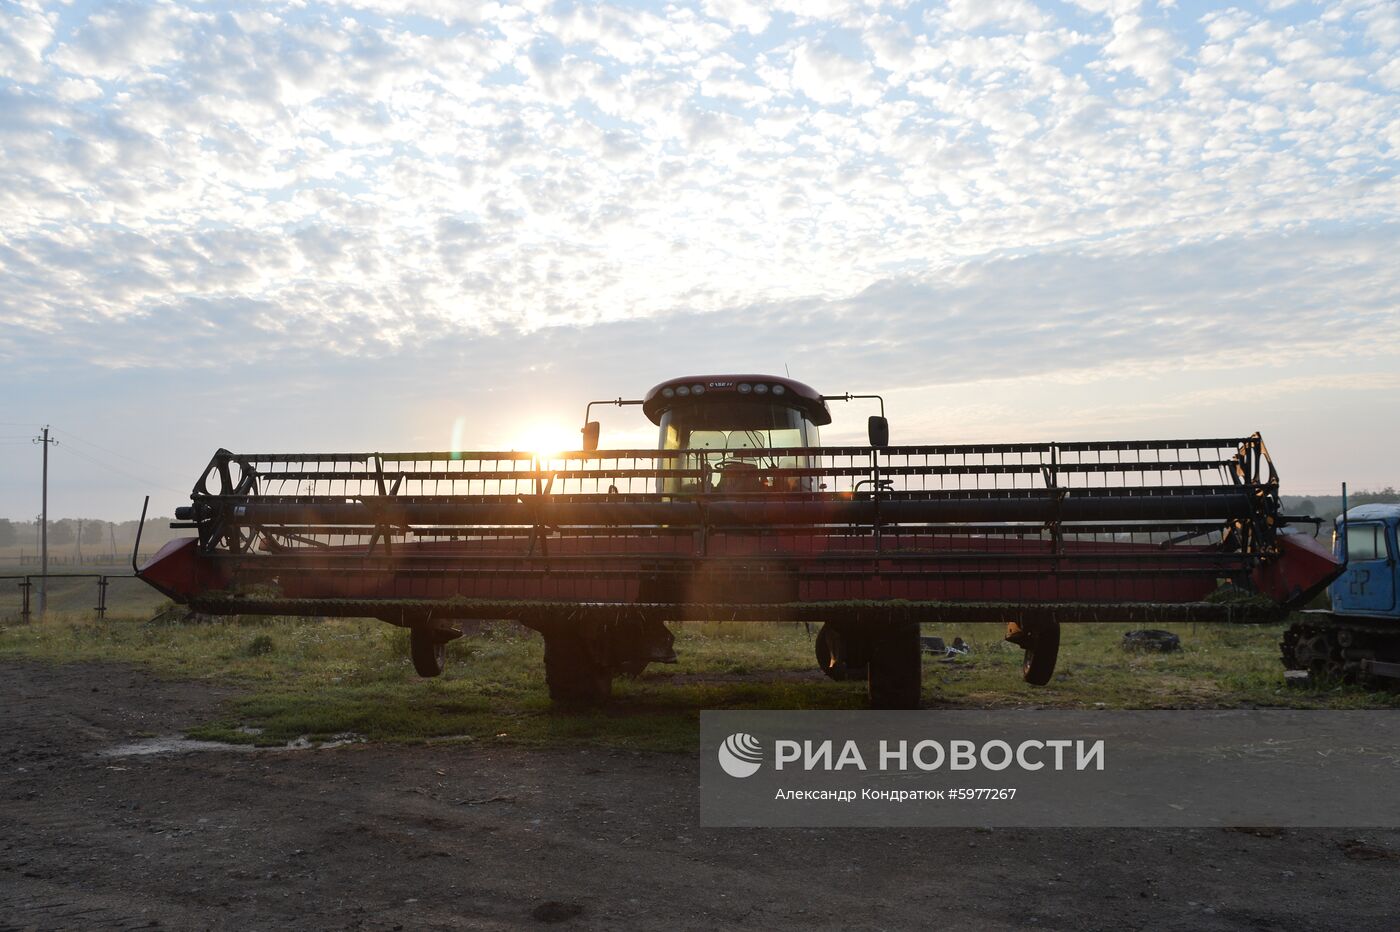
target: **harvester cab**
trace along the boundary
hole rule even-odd
[[[803,449],[821,447],[820,428],[832,422],[827,400],[878,399],[882,414],[870,417],[868,428],[872,447],[882,448],[888,444],[888,425],[883,415],[883,399],[876,395],[824,396],[799,381],[767,375],[732,375],[724,376],[692,376],[669,380],[652,388],[643,399],[591,402],[585,410],[584,450],[596,450],[601,434],[600,422],[590,420],[593,405],[638,405],[659,431],[658,450],[678,452],[686,477],[672,476],[659,481],[657,492],[664,495],[689,495],[710,493],[813,492],[825,490]],[[778,479],[770,472],[779,469],[806,469],[812,474]]]
[[[1042,686],[1054,675],[1061,621],[1133,623],[1275,619],[1324,588],[1341,567],[1330,552],[1303,535],[1282,533],[1293,519],[1280,511],[1277,473],[1259,435],[1205,439],[890,446],[882,399],[874,395],[825,395],[789,378],[742,374],[666,380],[639,399],[590,403],[580,450],[554,454],[514,451],[214,454],[175,523],[195,535],[168,545],[138,573],[161,592],[201,613],[371,617],[410,628],[413,665],[425,677],[440,674],[462,619],[513,619],[544,635],[546,680],[555,701],[587,704],[607,698],[616,675],[636,675],[652,661],[673,659],[666,623],[693,620],[814,622],[816,663],[831,679],[863,678],[875,707],[916,708],[921,696],[921,623],[1000,622],[1024,653],[1023,679]],[[637,405],[660,432],[654,449],[599,449],[598,405]],[[823,446],[819,431],[832,422],[829,400],[879,401],[866,445]],[[1242,602],[1210,599],[1222,580],[1268,597]]]
[[[789,378],[760,375],[682,377],[664,382],[652,388],[643,399],[590,402],[585,411],[585,423],[582,429],[584,451],[597,450],[601,434],[601,422],[590,420],[593,405],[640,405],[651,422],[659,427],[658,451],[683,451],[685,465],[699,473],[694,482],[668,481],[656,490],[663,494],[691,494],[720,491],[726,480],[730,491],[820,491],[823,487],[812,475],[776,484],[770,479],[760,482],[754,471],[759,468],[799,468],[813,465],[796,450],[820,446],[820,428],[833,420],[826,401],[872,399],[880,403],[881,414],[870,416],[868,424],[869,444],[879,450],[888,445],[889,435],[882,397],[875,395],[821,395],[809,386]]]

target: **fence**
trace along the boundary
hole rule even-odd
[[[0,569],[0,622],[29,622],[38,618],[41,591],[46,590],[47,610],[52,613],[75,614],[92,614],[101,619],[111,614],[150,614],[165,601],[165,597],[134,576],[129,566],[107,564],[93,567],[94,572],[51,572],[45,577],[38,573],[6,574]]]

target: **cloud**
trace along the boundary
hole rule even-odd
[[[930,13],[930,19],[935,19],[945,27],[962,30],[975,30],[990,26],[1031,30],[1042,28],[1052,22],[1049,15],[1026,0],[991,0],[987,3],[974,0],[952,0],[936,15]]]
[[[54,38],[53,22],[39,4],[31,1],[12,3],[0,10],[0,73],[14,81],[32,83],[41,80],[44,74],[43,59],[44,51]]]
[[[702,7],[705,14],[745,30],[755,36],[764,32],[771,21],[771,15],[763,4],[750,2],[746,0],[703,0]]]
[[[880,92],[874,80],[874,71],[869,62],[821,42],[802,43],[794,52],[792,72],[793,86],[819,105],[833,105],[854,102],[868,105],[879,98]]]
[[[64,41],[59,44],[52,57],[53,64],[71,72],[105,79],[117,79],[148,72],[171,62],[188,50],[192,24],[202,17],[167,3],[149,3],[121,2],[94,10],[87,20]]]
[[[41,371],[228,371],[239,362],[271,360],[296,373],[467,346],[471,369],[505,381],[531,366],[585,352],[624,372],[628,359],[743,358],[769,368],[799,351],[851,385],[872,371],[897,382],[1174,365],[1233,366],[1253,349],[1286,358],[1318,332],[1342,345],[1366,329],[1392,325],[1397,284],[1383,271],[1399,218],[1400,84],[1394,4],[1364,0],[1334,8],[1188,10],[1127,0],[1083,0],[1074,7],[1013,0],[918,7],[870,2],[756,4],[695,0],[644,11],[616,4],[452,4],[315,0],[232,10],[171,2],[54,7],[18,1],[0,9],[0,352],[8,383]]]
[[[588,325],[556,324],[531,330],[415,311],[429,282],[410,283],[405,295],[345,284],[331,290],[300,282],[280,302],[200,298],[175,299],[96,329],[86,326],[19,335],[24,365],[43,370],[72,357],[135,368],[228,369],[251,359],[295,365],[330,350],[369,359],[464,353],[472,371],[506,380],[532,357],[580,362],[560,364],[581,377],[579,365],[619,374],[638,367],[659,380],[682,359],[720,370],[746,365],[772,369],[789,357],[843,382],[875,374],[890,387],[1082,373],[1210,370],[1264,357],[1281,366],[1336,353],[1356,358],[1400,356],[1400,304],[1400,272],[1389,259],[1400,246],[1400,224],[1339,235],[1322,231],[1228,238],[1134,255],[1078,248],[966,261],[935,274],[890,276],[843,297],[748,302],[715,313],[677,312],[663,320],[633,319]],[[222,236],[188,243],[189,252],[219,258],[223,275],[242,276],[266,260],[267,242]],[[489,247],[481,226],[443,215],[434,236],[445,261],[468,265],[472,253]],[[110,289],[159,288],[161,279],[144,266],[102,270]],[[308,229],[300,241],[322,261],[346,245],[324,242],[321,231]],[[88,259],[52,251],[44,261],[80,268]]]

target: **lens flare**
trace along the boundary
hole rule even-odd
[[[467,418],[458,416],[453,422],[451,430],[450,443],[449,450],[454,453],[459,453],[464,451],[465,435],[467,424]]]

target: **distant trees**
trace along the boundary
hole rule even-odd
[[[1312,515],[1329,522],[1335,519],[1341,512],[1342,498],[1337,495],[1314,495],[1299,499],[1286,496],[1285,509],[1289,514],[1303,514]],[[1359,490],[1349,493],[1347,502],[1348,508],[1375,503],[1400,503],[1400,493],[1393,485],[1374,490]]]
[[[114,552],[123,557],[130,554],[136,541],[139,521],[114,522],[95,518],[52,518],[48,524],[48,545],[51,564],[56,561],[61,565],[70,562],[88,563],[110,561]],[[5,572],[3,566],[14,566],[21,555],[27,566],[36,560],[41,541],[39,521],[0,518],[0,573]],[[141,554],[152,554],[174,537],[189,536],[189,531],[173,531],[169,526],[173,519],[165,516],[149,517],[141,534]],[[0,590],[0,602],[5,593]]]
[[[82,543],[90,545],[102,544],[105,540],[107,523],[106,521],[84,519],[82,523]]]
[[[1396,492],[1395,488],[1389,486],[1379,491],[1361,491],[1349,496],[1348,507],[1359,505],[1377,503],[1395,503],[1400,502],[1400,493]]]
[[[52,546],[64,546],[73,544],[76,539],[76,522],[72,519],[61,519],[49,522],[48,535],[48,543]]]

